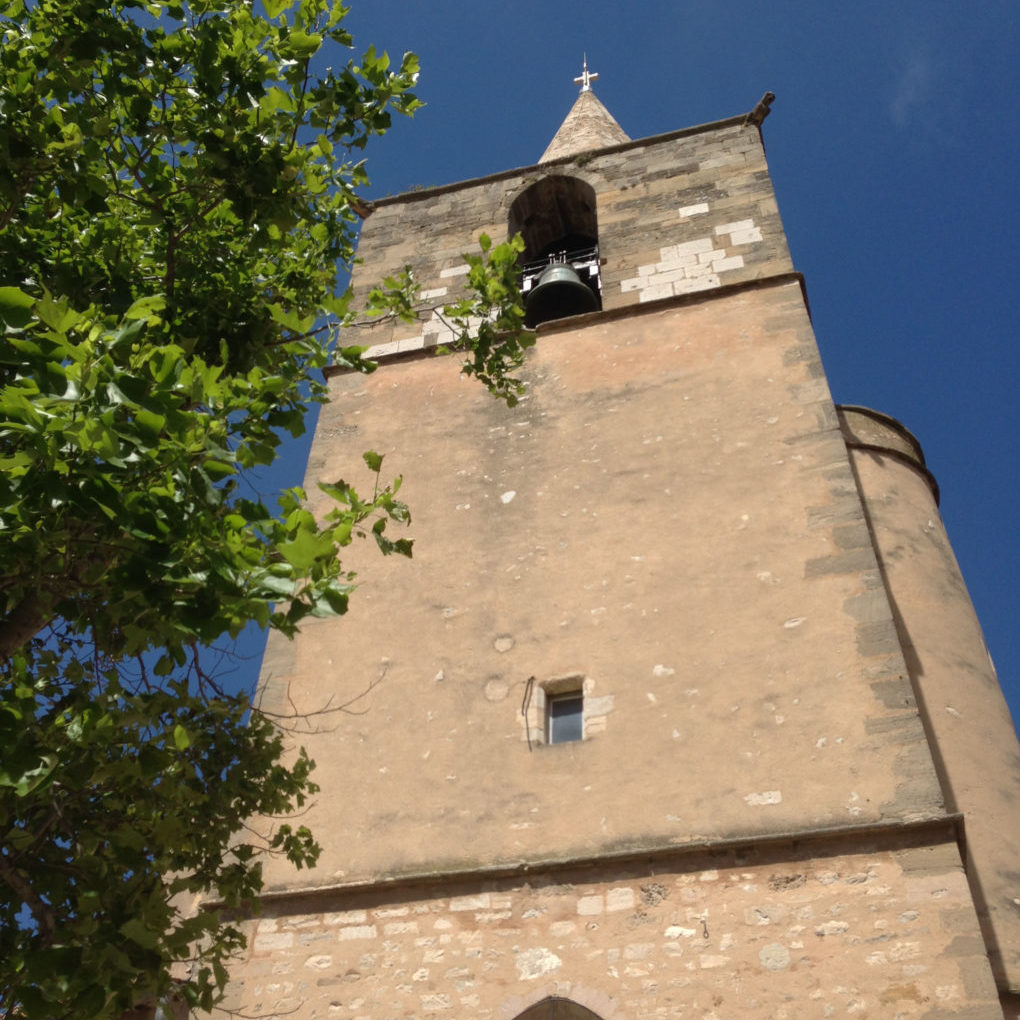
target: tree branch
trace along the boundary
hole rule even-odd
[[[0,854],[0,879],[12,889],[30,909],[33,917],[40,929],[47,937],[47,943],[56,935],[57,921],[54,911],[44,900],[35,893],[30,882],[12,865],[4,855]]]
[[[44,608],[42,601],[34,596],[26,596],[0,623],[0,662],[8,660],[15,652],[29,641],[51,618]]]

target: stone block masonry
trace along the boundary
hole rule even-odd
[[[270,904],[262,918],[250,924],[254,938],[228,1005],[246,1014],[300,1020],[424,1020],[435,1017],[510,1020],[545,996],[558,995],[586,1006],[604,1020],[660,1020],[754,1016],[787,1019],[844,1017],[998,1020],[1001,1013],[955,842],[930,842],[916,834],[884,849],[881,835],[799,850],[791,844],[693,853],[659,864],[612,864],[527,877],[349,894],[340,910],[335,893]]]
[[[364,329],[358,341],[369,347],[368,356],[379,359],[434,349],[455,338],[440,309],[463,296],[466,271],[463,254],[478,252],[478,237],[485,232],[497,242],[506,236],[508,211],[514,199],[542,176],[575,176],[596,190],[604,308],[618,308],[786,272],[792,267],[756,128],[729,123],[702,132],[662,137],[543,165],[381,201],[364,224],[359,251],[365,259],[353,278],[357,300],[381,279],[409,267],[420,284],[423,322],[414,326],[386,321]]]
[[[729,274],[744,267],[744,256],[733,251],[734,246],[758,243],[763,240],[761,231],[750,218],[737,223],[723,224],[715,227],[715,237],[708,236],[659,248],[659,262],[638,267],[636,276],[619,281],[622,293],[637,292],[641,302],[719,287],[723,283],[719,274]],[[691,208],[699,212],[709,212],[708,203],[679,210],[681,219],[691,215]],[[719,247],[719,237],[728,238],[728,247]]]

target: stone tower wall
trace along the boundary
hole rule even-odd
[[[292,661],[266,658],[266,686],[306,712],[379,683],[356,707],[366,714],[339,720],[339,730],[307,738],[321,785],[344,795],[321,799],[309,817],[315,830],[346,834],[325,848],[318,880],[327,882],[497,864],[525,858],[550,860],[622,849],[940,815],[944,808],[857,491],[796,278],[736,287],[712,302],[684,299],[626,316],[544,330],[527,368],[529,396],[513,410],[498,404],[447,357],[389,363],[370,376],[334,378],[334,400],[323,409],[308,474],[357,484],[362,450],[383,453],[414,513],[415,559],[383,561],[367,542],[349,560],[365,579],[344,621],[311,621],[296,644],[271,639]],[[586,739],[579,744],[543,745],[541,689],[573,675],[586,690]],[[274,884],[296,879],[282,870],[269,876]]]
[[[248,1014],[383,1020],[473,1016],[513,1020],[550,995],[609,1019],[832,1016],[996,1018],[1001,1015],[983,933],[1003,981],[1009,882],[1008,800],[982,791],[979,719],[995,699],[976,624],[936,515],[916,444],[895,428],[884,433],[885,454],[859,448],[864,419],[838,414],[827,388],[799,277],[793,273],[757,130],[741,118],[378,203],[364,224],[356,293],[408,264],[436,309],[461,296],[467,254],[483,232],[500,241],[513,200],[545,174],[577,176],[596,192],[604,311],[542,325],[526,366],[527,398],[509,410],[459,374],[456,355],[435,356],[450,334],[437,310],[418,328],[379,322],[358,337],[382,363],[372,376],[334,374],[309,461],[308,479],[370,484],[360,454],[375,449],[413,510],[414,561],[382,560],[366,540],[347,560],[364,578],[345,620],[310,621],[297,642],[270,637],[261,689],[267,707],[310,713],[309,747],[323,792],[305,818],[325,850],[310,877],[270,865],[267,897],[228,1004]],[[584,691],[584,740],[549,746],[542,726],[546,697],[567,687]],[[994,905],[975,876],[997,883]]]
[[[841,412],[871,531],[874,537],[907,664],[916,689],[950,808],[965,815],[967,863],[997,973],[1002,983],[1020,992],[1020,911],[1016,897],[1020,875],[1017,857],[1020,840],[1020,759],[1013,724],[928,479],[918,459],[904,444],[903,430],[879,415],[856,408]]]
[[[1002,1016],[956,846],[918,832],[905,839],[866,835],[850,843],[761,845],[654,861],[608,862],[599,868],[565,869],[553,873],[375,890],[267,903],[262,918],[250,924],[250,956],[226,1006],[250,1015],[292,1016],[296,1020],[387,1020],[391,1018],[509,1020],[550,995],[585,1006],[601,1020],[676,1020],[735,1017],[799,1020],[806,1017],[866,1017],[902,1020],[998,1020]]]

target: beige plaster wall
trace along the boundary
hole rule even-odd
[[[884,845],[866,840],[861,845],[814,846],[804,851],[787,846],[694,855],[652,868],[621,866],[444,887],[385,890],[333,899],[268,904],[262,918],[250,924],[252,939],[247,959],[239,965],[227,1005],[249,1016],[355,1020],[425,1020],[435,1017],[511,1020],[544,997],[555,994],[592,1010],[601,1020],[720,1020],[730,1017],[806,1020],[841,1017],[876,1020],[1001,1020],[1000,1007],[954,843]]]
[[[312,622],[295,645],[272,637],[264,668],[266,697],[307,711],[347,701],[377,682],[350,715],[322,717],[323,732],[302,738],[317,761],[323,793],[306,819],[326,845],[313,885],[529,859],[560,859],[612,850],[941,814],[942,802],[864,516],[796,280],[789,280],[545,333],[528,364],[529,396],[512,411],[496,403],[445,357],[386,364],[373,375],[334,378],[333,401],[322,413],[309,468],[310,478],[364,480],[363,449],[386,454],[385,472],[402,474],[416,541],[414,561],[383,560],[365,544],[351,559],[364,578],[346,619]],[[584,676],[591,724],[584,742],[546,747],[521,714],[528,677],[541,684],[569,674]],[[281,869],[268,872],[271,887],[310,880]]]

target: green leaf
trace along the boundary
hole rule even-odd
[[[203,467],[208,476],[215,481],[218,481],[236,474],[236,469],[233,464],[213,459],[207,459],[203,461]]]
[[[140,430],[147,436],[152,439],[157,439],[166,427],[167,423],[166,416],[148,411],[144,409],[139,409],[135,415],[135,420],[139,426]]]
[[[26,770],[19,775],[10,776],[7,772],[0,772],[0,786],[7,785],[13,787],[18,797],[24,797],[31,793],[51,776],[58,762],[57,756],[51,752],[41,756],[39,763],[34,767]]]
[[[124,313],[124,318],[128,320],[145,320],[150,323],[158,321],[158,313],[164,310],[166,306],[166,301],[164,297],[157,295],[150,295],[137,299]]]
[[[310,57],[318,51],[322,44],[322,36],[314,33],[307,33],[299,30],[290,32],[284,42],[286,54],[296,57]]]
[[[0,319],[8,325],[18,328],[25,326],[32,318],[31,310],[35,302],[33,298],[16,287],[8,286],[0,286]]]
[[[363,452],[363,458],[370,470],[377,474],[380,472],[384,456],[371,451]]]
[[[173,739],[177,750],[182,751],[187,750],[191,745],[191,738],[187,730],[182,724],[176,724],[173,730]]]
[[[146,926],[140,919],[132,918],[121,925],[118,930],[120,934],[131,941],[149,950],[155,950],[159,945],[160,941],[159,934]]]
[[[333,543],[330,536],[308,530],[303,530],[298,532],[297,536],[291,541],[281,543],[278,547],[280,554],[293,566],[299,571],[307,570],[319,557],[331,555],[333,548]]]

